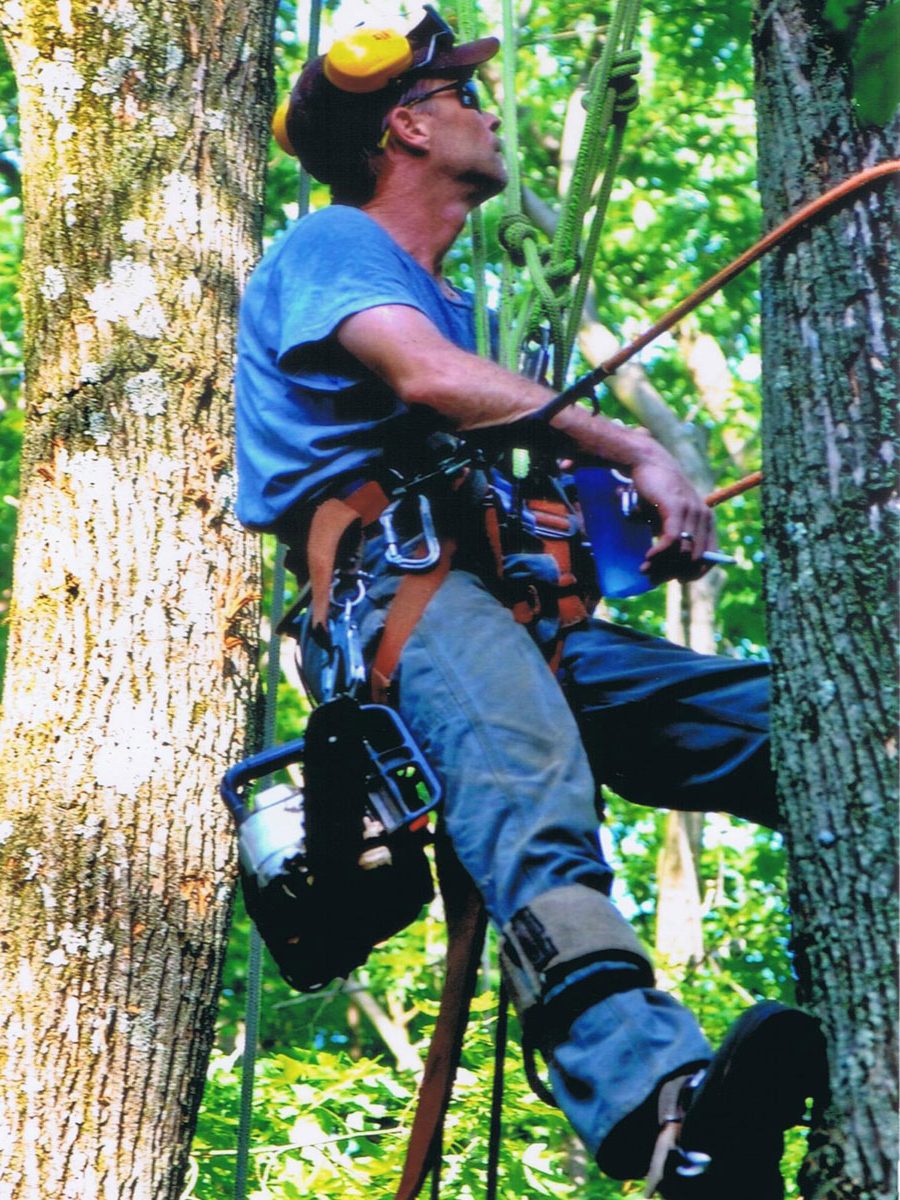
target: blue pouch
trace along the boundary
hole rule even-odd
[[[650,524],[636,512],[637,497],[630,479],[613,470],[600,467],[580,467],[575,470],[574,477],[583,516],[585,532],[595,564],[601,595],[610,598],[621,598],[637,595],[650,590],[654,585],[649,578],[639,570],[653,541]]]

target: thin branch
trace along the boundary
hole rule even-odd
[[[275,1155],[347,1141],[362,1138],[375,1138],[387,1135],[405,1132],[405,1127],[398,1125],[374,1130],[360,1130],[316,1140],[272,1146],[262,1146],[250,1147],[249,1153],[253,1155]],[[199,1159],[234,1156],[237,1152],[236,1148],[218,1149],[199,1149],[192,1152],[192,1157]]]

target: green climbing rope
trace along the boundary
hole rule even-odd
[[[504,288],[501,298],[501,344],[505,347],[504,365],[514,365],[520,349],[540,325],[548,327],[553,353],[553,383],[557,390],[562,388],[581,318],[623,143],[627,117],[639,101],[635,77],[639,67],[639,54],[632,46],[637,30],[640,0],[619,0],[610,19],[599,60],[591,72],[583,101],[587,117],[555,234],[550,242],[523,213],[514,110],[515,31],[512,25],[510,0],[504,4],[504,50],[503,61],[505,137],[510,175],[506,213],[498,233],[506,255],[504,282],[513,267],[525,272],[528,287],[518,289],[518,299],[511,301],[511,288]],[[584,224],[591,213],[589,233],[582,247]],[[514,107],[511,116],[506,97]]]
[[[640,54],[630,46],[636,34],[640,0],[622,0],[622,20],[620,45],[613,53],[608,73],[604,76],[605,56],[598,65],[598,92],[603,98],[601,126],[606,130],[612,129],[611,141],[606,158],[601,167],[602,176],[594,204],[594,212],[584,250],[582,266],[569,310],[567,328],[563,344],[562,374],[564,378],[581,320],[585,301],[604,223],[609,199],[621,155],[628,115],[639,103],[636,75],[640,65]],[[592,88],[589,96],[595,96]]]
[[[486,239],[484,213],[480,207],[472,211],[469,218],[472,252],[472,264],[474,300],[476,350],[481,357],[489,357],[491,353],[490,332],[486,287]],[[476,18],[476,6],[473,0],[460,0],[458,11],[459,30],[463,41],[474,40],[477,35]]]
[[[512,0],[502,0],[502,35],[501,50],[503,142],[508,181],[504,196],[507,216],[520,211],[522,203],[522,190],[519,163],[518,117],[516,105],[516,67],[518,39]],[[512,371],[516,369],[520,343],[516,338],[511,336],[514,322],[512,314],[516,304],[518,281],[512,263],[507,259],[502,263],[498,312],[499,334],[499,362]]]

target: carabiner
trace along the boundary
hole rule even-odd
[[[331,645],[329,659],[321,674],[323,699],[328,700],[340,694],[354,695],[366,686],[367,681],[365,661],[358,626],[353,612],[366,596],[365,577],[361,571],[350,574],[336,573],[332,588],[331,601],[332,615],[329,620],[329,632]],[[346,582],[355,583],[355,591],[341,595],[341,585]]]
[[[610,469],[611,476],[622,486],[617,489],[621,514],[625,519],[640,520],[643,516],[641,499],[631,477],[614,469]]]
[[[435,529],[429,500],[423,492],[417,495],[418,505],[418,514],[421,530],[402,543],[395,527],[396,514],[405,497],[395,500],[383,511],[379,519],[385,534],[385,559],[392,565],[407,571],[425,571],[434,566],[440,558],[441,547]],[[424,555],[412,557],[410,552],[422,546],[426,549]]]

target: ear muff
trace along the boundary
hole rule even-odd
[[[340,91],[358,95],[373,93],[382,89],[411,68],[414,62],[414,49],[407,37],[391,29],[375,30],[361,27],[333,45],[323,59],[322,68],[325,78]],[[287,133],[287,116],[290,100],[289,96],[280,103],[273,116],[271,126],[273,137],[286,154],[298,157]]]
[[[409,70],[413,64],[413,48],[405,36],[390,29],[374,30],[363,27],[354,31],[333,45],[325,57],[323,67],[326,78],[336,87],[343,91],[359,94],[371,93],[382,89],[398,76]]]
[[[291,96],[287,96],[278,106],[272,118],[271,127],[273,137],[282,150],[287,154],[293,157],[298,156],[288,136],[287,129],[287,115]]]

